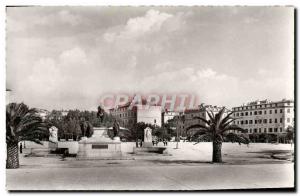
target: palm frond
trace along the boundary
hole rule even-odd
[[[210,121],[207,120],[201,117],[194,117],[194,119],[198,119],[204,122],[208,125],[210,124]]]
[[[229,121],[227,120],[234,119],[230,116],[234,113],[232,112],[230,112],[221,120],[220,124],[223,125],[221,124],[225,124]]]
[[[208,141],[212,139],[212,137],[211,133],[206,133],[204,134],[198,135],[198,137],[196,139],[196,143],[194,145],[204,141]]]
[[[223,107],[215,116],[216,127],[220,127],[219,126],[221,122],[222,117],[225,111],[225,107]]]
[[[250,141],[248,137],[247,136],[233,133],[229,133],[225,136],[226,138],[226,140],[231,142],[234,143],[236,142],[240,144],[242,143],[245,144],[249,144]]]
[[[222,134],[223,133],[230,130],[235,131],[235,130],[238,131],[242,131],[240,132],[244,133],[248,132],[244,129],[236,125],[230,125],[226,127],[222,130]]]
[[[233,119],[230,118],[225,124],[221,124],[220,126],[220,130],[223,130],[224,129],[228,126],[233,122],[237,119],[235,119],[231,118]]]
[[[207,111],[207,113],[209,117],[211,122],[213,122],[215,118],[213,112],[211,111]]]
[[[207,126],[199,124],[195,124],[197,125],[192,125],[185,130],[189,131],[188,130],[196,128],[209,130]]]

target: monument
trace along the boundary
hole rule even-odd
[[[57,149],[58,145],[58,128],[54,127],[56,126],[51,126],[49,129],[49,145],[48,143],[50,151],[55,151]]]
[[[118,122],[115,120],[113,127],[114,135],[112,140],[108,135],[108,128],[106,127],[94,127],[93,130],[93,135],[90,137],[82,137],[82,138],[79,142],[79,149],[77,154],[77,158],[86,160],[87,159],[120,159],[122,158],[120,138],[118,136],[120,127]],[[101,124],[103,122],[104,112],[104,110],[99,105],[97,115],[100,120]]]
[[[143,147],[151,147],[153,146],[152,139],[152,129],[150,127],[146,127],[144,130],[144,138]]]
[[[79,142],[79,150],[77,156],[78,159],[82,160],[86,160],[93,159],[91,160],[100,159],[121,159],[122,157],[121,148],[121,144],[120,140],[117,136],[112,139],[109,137],[107,133],[108,129],[107,127],[94,127],[94,132],[91,138],[83,137]]]
[[[144,141],[142,145],[142,147],[134,147],[133,150],[134,154],[139,155],[156,155],[158,154],[169,155],[166,147],[154,147],[152,141],[152,130],[150,127],[146,127],[144,130]]]

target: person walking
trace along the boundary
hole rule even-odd
[[[22,143],[20,143],[20,154],[22,154],[22,150],[23,148]]]
[[[142,147],[142,143],[143,143],[141,139],[140,141],[140,147]]]

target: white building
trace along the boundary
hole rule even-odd
[[[250,103],[237,107],[232,108],[234,112],[233,116],[239,118],[234,123],[243,128],[246,129],[249,134],[254,133],[285,133],[288,126],[294,126],[294,100],[286,100],[284,99],[280,101],[272,102],[267,100],[250,102]]]
[[[137,105],[137,122],[142,122],[155,125],[157,126],[161,126],[162,125],[161,122],[162,122],[161,117],[162,115],[161,110],[162,110],[161,106],[147,106],[149,107],[142,105]]]
[[[174,119],[174,117],[179,115],[179,112],[172,111],[168,111],[167,108],[162,114],[162,123],[164,124],[168,122],[170,120]]]

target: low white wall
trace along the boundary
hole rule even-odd
[[[60,148],[68,148],[68,150],[69,154],[77,154],[77,153],[79,149],[79,145],[77,141],[65,141],[63,142],[58,142],[58,143],[57,147]]]
[[[34,148],[39,149],[45,148],[49,148],[49,142],[47,141],[42,141],[42,145],[40,144],[34,143],[36,142],[28,141],[23,141],[18,144],[20,145],[20,143],[22,143],[24,149],[24,147],[27,148],[32,148],[30,149]],[[24,145],[25,142],[25,147]]]

